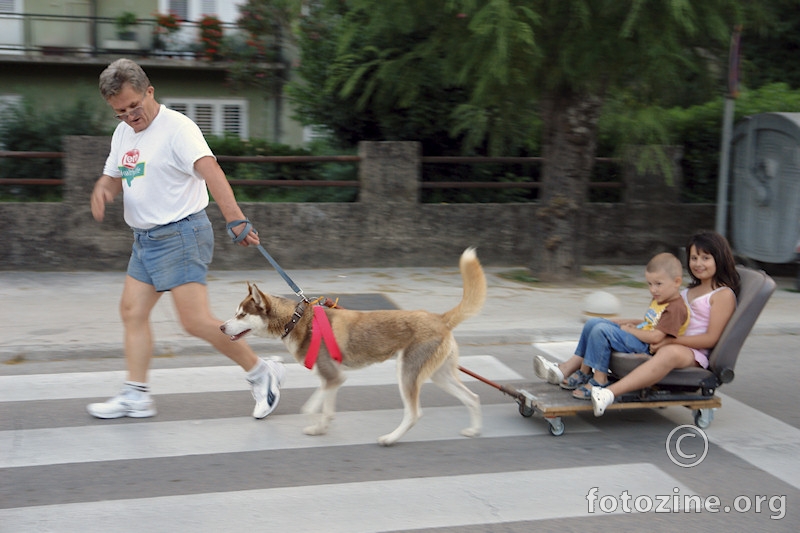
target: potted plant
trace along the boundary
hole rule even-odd
[[[136,14],[131,12],[123,12],[122,14],[115,18],[114,22],[118,33],[118,38],[121,40],[136,40],[136,33],[131,28],[135,27],[138,23],[138,19]]]
[[[167,35],[172,34],[180,29],[181,20],[173,11],[165,14],[161,13],[156,13],[155,17],[156,21],[156,26],[155,33],[162,35]]]
[[[173,11],[168,13],[155,13],[155,19],[156,25],[153,31],[153,36],[154,48],[158,50],[171,50],[174,46],[173,39],[173,35],[180,29],[180,25],[182,21]]]
[[[219,58],[223,37],[223,32],[222,21],[214,15],[204,15],[199,23],[200,29],[200,40],[202,48],[202,56],[209,60],[214,60]]]

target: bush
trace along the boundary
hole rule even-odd
[[[71,106],[54,110],[42,110],[34,106],[32,102],[25,100],[21,105],[7,109],[0,118],[0,149],[11,151],[35,151],[58,152],[63,151],[62,137],[69,135],[110,135],[108,128],[104,127],[98,109],[84,100],[79,100]],[[19,179],[63,179],[63,159],[22,159],[0,158],[0,177]],[[0,186],[0,201],[58,201],[62,199],[62,187],[25,185],[27,186]]]
[[[229,180],[291,180],[324,181],[353,181],[357,186],[357,163],[243,163],[222,161],[220,164]],[[238,201],[283,202],[355,202],[359,193],[357,187],[306,187],[288,186],[284,187],[249,185],[234,185],[233,189]],[[316,144],[311,150],[270,143],[262,140],[253,140],[245,141],[233,136],[207,138],[209,145],[216,155],[251,156],[330,155],[330,148],[322,144]],[[341,155],[341,150],[335,155]]]
[[[491,163],[469,164],[423,164],[423,182],[477,182],[522,183],[539,181],[541,163],[535,162],[528,164],[505,164]],[[426,188],[421,190],[420,197],[421,203],[522,203],[536,201],[538,194],[538,189],[514,188],[501,189],[481,188]]]
[[[675,144],[684,145],[684,154],[682,162],[683,182],[683,202],[716,202],[719,163],[724,107],[724,99],[721,97],[705,104],[684,109],[680,108],[665,110],[663,116]],[[734,124],[747,116],[767,112],[800,112],[800,90],[793,90],[785,83],[774,83],[752,90],[744,90],[735,103],[735,115]]]

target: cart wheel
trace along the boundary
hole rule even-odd
[[[533,407],[528,405],[527,405],[524,401],[519,403],[519,412],[522,416],[527,418],[532,416],[534,412],[534,411]]]
[[[707,429],[710,425],[713,419],[714,414],[712,409],[701,409],[693,411],[694,417],[694,421],[696,426],[701,429]]]
[[[560,436],[564,434],[565,430],[565,425],[560,417],[552,419],[547,419],[549,426],[549,431],[552,436]]]

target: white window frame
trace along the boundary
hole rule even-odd
[[[24,54],[24,20],[22,16],[24,6],[22,0],[0,0],[0,36],[1,34],[0,44],[4,47],[2,54]]]
[[[239,6],[244,2],[241,0],[184,0],[180,3],[185,5],[185,10],[174,9],[175,6],[171,0],[159,0],[158,5],[159,12],[165,13],[171,11],[177,11],[189,20],[195,22],[199,20],[202,15],[217,15],[224,23],[235,23],[239,15]]]
[[[235,131],[225,128],[225,108],[232,106],[238,108],[239,116],[238,133],[240,138],[246,141],[249,137],[249,102],[245,99],[187,98],[170,97],[161,99],[161,102],[169,108],[178,110],[186,115],[198,124],[205,135],[211,135],[222,136],[226,133],[236,133]],[[200,107],[210,107],[211,113],[211,124],[203,124],[204,120],[199,120],[198,111]]]

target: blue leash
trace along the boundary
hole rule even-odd
[[[252,224],[248,219],[238,220],[230,222],[226,225],[227,232],[232,239],[234,243],[238,243],[244,240],[253,228]],[[299,297],[305,302],[309,302],[303,292],[280,266],[271,256],[260,243],[256,246],[261,253],[281,276],[295,293]],[[240,232],[238,236],[233,232],[233,228],[245,223],[244,229]]]

